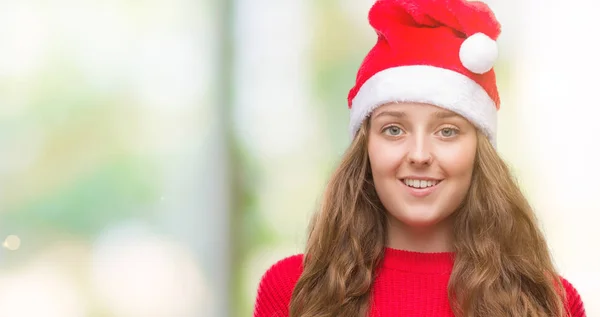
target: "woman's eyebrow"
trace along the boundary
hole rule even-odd
[[[389,111],[383,111],[377,114],[374,118],[374,119],[379,117],[386,116],[390,116],[398,118],[401,118],[406,116],[405,112],[399,111],[387,110]]]
[[[432,115],[439,119],[443,119],[455,117],[460,117],[459,115],[453,112],[447,111],[437,111]]]

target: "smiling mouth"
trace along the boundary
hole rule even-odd
[[[441,180],[429,180],[409,179],[401,179],[401,180],[406,186],[417,189],[423,189],[433,187],[437,185],[443,181]]]

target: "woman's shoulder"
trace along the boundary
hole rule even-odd
[[[297,254],[280,260],[275,263],[263,274],[258,287],[254,309],[254,317],[285,317],[289,316],[289,306],[291,299],[293,290],[302,272],[303,258],[303,254]]]
[[[584,305],[582,301],[581,297],[574,285],[564,278],[564,277],[560,277],[563,287],[564,287],[566,300],[565,304],[566,308],[570,314],[569,316],[576,317],[585,317],[586,315]]]

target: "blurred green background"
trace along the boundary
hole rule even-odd
[[[257,284],[264,271],[277,260],[302,251],[308,221],[318,202],[325,182],[348,143],[346,98],[361,60],[376,39],[365,18],[372,0],[268,1],[262,0],[108,0],[0,1],[0,241],[0,317],[140,317],[251,316]],[[576,221],[573,216],[598,217],[600,191],[590,175],[600,176],[593,150],[584,147],[596,140],[578,138],[575,144],[583,161],[563,149],[574,144],[570,138],[548,138],[542,133],[560,125],[561,131],[587,125],[581,117],[569,121],[571,125],[549,123],[562,117],[538,114],[554,106],[564,111],[562,99],[552,94],[578,75],[562,67],[563,75],[542,72],[561,52],[548,53],[542,49],[555,46],[526,14],[538,9],[532,0],[526,3],[514,1],[489,1],[504,25],[501,59],[496,67],[503,103],[500,113],[499,151],[510,163],[529,197],[538,209],[560,267],[581,292],[591,317],[600,313],[600,306],[592,300],[600,298],[600,259],[581,244],[599,239],[594,222]],[[551,20],[559,11],[539,12],[538,21]],[[578,173],[549,173],[565,166]],[[568,182],[579,183],[579,191],[569,191]],[[587,169],[578,170],[576,162],[586,162]]]

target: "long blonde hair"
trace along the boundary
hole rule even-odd
[[[485,136],[478,134],[477,154],[470,189],[456,213],[454,229],[455,262],[447,293],[455,315],[465,317],[554,317],[564,316],[563,296],[564,290],[554,267],[544,238],[538,227],[533,211],[511,175],[510,171]],[[368,315],[371,290],[375,272],[383,256],[387,236],[385,211],[377,196],[373,182],[367,150],[369,119],[367,119],[346,152],[326,187],[320,209],[312,219],[304,258],[302,274],[293,291],[290,309],[290,317],[363,317]]]

